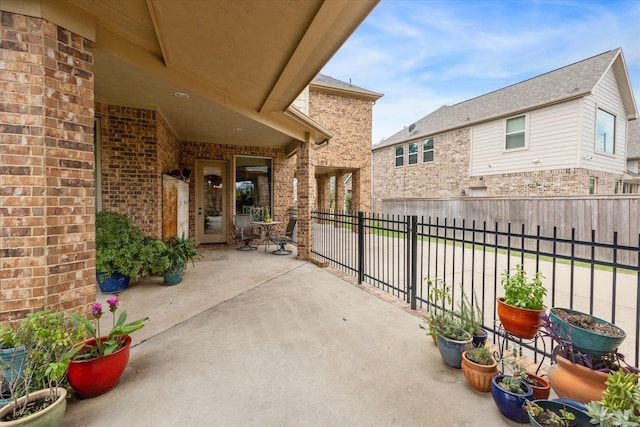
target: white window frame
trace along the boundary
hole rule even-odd
[[[508,152],[516,151],[521,150],[525,150],[529,148],[529,114],[520,114],[520,115],[509,117],[504,120],[504,130],[503,151]],[[507,147],[507,136],[516,134],[517,133],[524,133],[524,141],[523,146],[516,147],[510,148]],[[507,133],[507,125],[510,120],[521,118],[522,116],[525,121],[523,130],[519,130],[516,132]]]
[[[414,142],[410,142],[407,146],[408,160],[407,164],[409,165],[413,165],[418,164],[419,156],[419,142],[415,141]]]
[[[595,152],[611,156],[615,155],[616,135],[616,129],[617,119],[616,115],[610,112],[603,108],[599,107],[596,110],[596,118],[595,123],[596,123],[594,148]],[[599,138],[599,133],[600,113],[602,113],[613,118],[613,142],[612,147],[610,151],[606,150],[606,139],[605,140],[605,150],[600,149]],[[606,138],[606,132],[604,137]]]
[[[435,142],[434,138],[427,138],[423,140],[422,141],[422,148],[421,146],[422,154],[422,162],[425,163],[430,163],[434,161],[435,157]],[[425,149],[425,144],[430,141],[431,141],[431,148],[429,149]],[[431,153],[431,160],[425,160],[425,156],[427,153]]]
[[[404,145],[394,146],[394,163],[395,167],[400,167],[404,166]],[[398,155],[398,149],[402,150],[400,155]],[[400,160],[400,164],[398,164],[398,159]]]

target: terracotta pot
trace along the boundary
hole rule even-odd
[[[527,339],[531,339],[537,334],[539,325],[542,323],[542,315],[545,310],[535,310],[519,308],[505,303],[503,297],[497,297],[497,313],[504,329],[511,335],[520,338]]]
[[[549,381],[553,389],[559,397],[573,400],[582,403],[587,403],[591,401],[597,401],[602,399],[603,393],[606,388],[605,382],[608,376],[606,373],[593,370],[570,361],[560,356],[556,356],[556,364],[550,366],[548,373]]]
[[[108,391],[116,386],[128,363],[130,351],[131,340],[130,336],[125,336],[125,345],[111,354],[107,356],[83,360],[73,360],[70,364],[67,375],[70,384],[80,397],[85,398],[95,397]],[[88,345],[95,345],[95,340],[91,339],[83,342]],[[108,337],[100,337],[104,341]]]
[[[15,426],[46,427],[56,427],[61,426],[67,404],[66,400],[67,392],[64,388],[55,388],[58,394],[58,399],[51,405],[44,409],[26,417],[11,421],[0,421],[0,426],[4,427]],[[48,388],[29,393],[28,401],[31,402],[48,396],[52,391]],[[0,409],[0,420],[12,411],[14,403],[12,402],[1,408]],[[17,400],[19,406],[28,398],[23,396]]]
[[[466,379],[473,388],[481,392],[489,392],[491,389],[491,382],[493,377],[498,374],[497,363],[494,359],[492,365],[482,365],[472,361],[466,357],[467,352],[466,351],[462,353],[461,369]]]
[[[529,384],[533,390],[533,394],[535,399],[545,400],[549,398],[551,387],[549,381],[537,375],[527,372],[528,376],[536,381],[541,384],[543,384],[542,386],[538,386],[531,384]]]

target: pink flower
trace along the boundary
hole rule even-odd
[[[102,309],[102,307],[100,303],[96,303],[92,305],[91,310],[91,311],[94,316],[94,317],[98,318],[103,314]]]
[[[112,313],[116,311],[118,306],[118,298],[117,294],[107,299],[107,303],[109,304],[109,309]]]

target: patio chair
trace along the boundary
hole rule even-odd
[[[296,243],[293,238],[293,234],[295,226],[297,221],[296,218],[291,218],[288,223],[284,234],[277,234],[269,236],[269,240],[270,240],[280,248],[272,252],[272,254],[277,255],[288,255],[292,253],[292,250],[285,249],[286,244],[290,244],[295,245]]]
[[[256,246],[252,246],[248,243],[252,240],[257,239],[261,236],[255,233],[253,223],[252,225],[253,217],[248,214],[236,214],[234,217],[234,225],[236,238],[244,242],[244,245],[237,248],[237,250],[242,251],[247,251],[256,250],[259,248]]]

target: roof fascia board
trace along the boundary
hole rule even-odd
[[[383,94],[352,87],[343,87],[317,82],[313,82],[309,84],[309,89],[324,93],[342,96],[353,97],[363,99],[367,99],[373,101],[380,99],[383,95]]]

